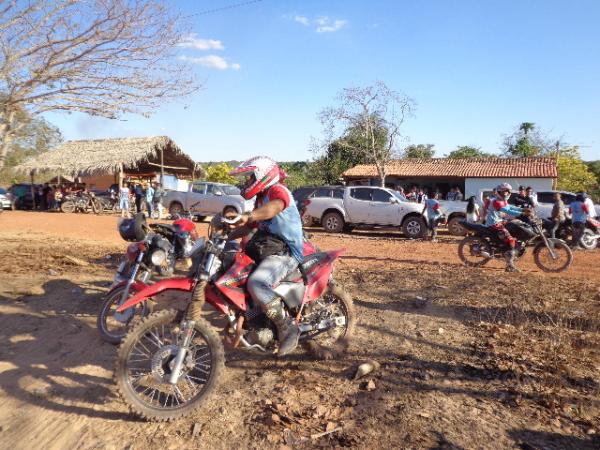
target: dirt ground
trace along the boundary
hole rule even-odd
[[[528,255],[519,264],[523,272],[505,275],[499,262],[482,269],[463,268],[456,255],[457,239],[446,235],[437,243],[404,240],[400,234],[364,231],[335,236],[311,229],[312,240],[323,249],[346,248],[347,252],[336,267],[336,276],[354,299],[359,323],[348,354],[333,361],[316,361],[300,350],[285,360],[239,351],[227,353],[226,371],[218,391],[199,414],[170,424],[146,423],[131,415],[116,395],[112,375],[116,348],[100,340],[95,324],[101,302],[126,244],[116,234],[117,217],[8,211],[0,215],[0,239],[3,257],[0,261],[0,413],[0,449],[178,449],[281,448],[522,449],[600,449],[600,251],[577,253],[571,271],[558,275],[542,274]],[[382,368],[360,380],[351,380],[358,365],[369,358],[378,361]],[[319,437],[310,437],[327,430],[335,432]],[[206,224],[198,224],[199,231],[206,232]]]

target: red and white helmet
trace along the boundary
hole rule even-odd
[[[243,178],[243,185],[241,191],[241,195],[246,199],[250,199],[280,181],[280,169],[276,162],[270,158],[265,156],[257,156],[242,163],[235,169],[229,173],[236,177]]]
[[[508,198],[510,195],[512,190],[512,186],[508,183],[500,183],[495,189],[498,194],[501,198]]]

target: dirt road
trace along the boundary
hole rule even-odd
[[[600,252],[577,254],[573,269],[562,277],[543,275],[528,258],[520,263],[525,272],[506,276],[499,266],[469,271],[458,263],[455,238],[443,237],[440,244],[406,241],[387,234],[365,232],[343,237],[314,232],[313,239],[323,249],[347,247],[347,253],[335,273],[355,300],[359,321],[349,353],[336,361],[316,361],[299,351],[286,360],[240,352],[228,352],[226,373],[218,391],[200,414],[172,424],[143,423],[131,415],[115,394],[112,378],[115,348],[101,341],[95,329],[96,314],[124,244],[115,233],[115,217],[14,212],[0,214],[0,238],[4,256],[0,262],[0,423],[0,449],[68,449],[307,448],[450,448],[600,449],[600,316],[599,281]],[[356,366],[369,357],[378,360],[382,368],[364,380],[352,381]],[[310,436],[333,428],[338,431],[314,439]],[[67,255],[83,260],[85,266],[74,265]]]

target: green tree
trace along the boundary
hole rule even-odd
[[[0,171],[0,183],[7,184],[29,180],[29,174],[16,172],[13,168],[29,158],[50,150],[62,142],[62,136],[58,128],[40,117],[31,118],[27,114],[23,114],[19,119],[23,121],[23,125],[16,134],[10,145],[5,161],[5,165]]]
[[[595,175],[581,159],[578,146],[572,146],[549,152],[548,155],[556,157],[557,161],[558,176],[557,185],[558,189],[575,192],[580,191],[592,191],[597,185],[597,180]]]
[[[481,147],[464,146],[459,146],[454,150],[452,151],[446,156],[451,159],[472,158],[476,158],[489,157],[493,155],[481,151]]]
[[[591,172],[593,172],[596,177],[597,182],[600,186],[600,160],[595,160],[597,161],[590,161],[585,163],[588,168]]]
[[[403,158],[410,158],[429,159],[433,158],[435,153],[434,144],[418,144],[416,145],[410,145],[405,148],[404,149],[401,154]]]
[[[502,148],[502,152],[505,156],[512,157],[531,157],[538,156],[550,151],[552,145],[548,139],[544,137],[540,131],[536,128],[535,123],[529,122],[522,122],[512,134],[504,137]]]
[[[237,181],[235,177],[228,174],[233,168],[229,164],[225,163],[218,163],[205,167],[206,173],[206,181],[225,183],[232,184],[236,184]]]
[[[314,170],[312,170],[312,163],[304,161],[297,161],[295,162],[283,162],[279,163],[280,168],[284,170],[288,176],[284,182],[289,189],[293,191],[295,189],[299,187],[308,185],[319,184],[319,181],[314,178]]]

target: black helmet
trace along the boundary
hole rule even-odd
[[[118,226],[119,233],[122,238],[126,241],[133,242],[138,242],[144,240],[146,236],[146,219],[143,213],[138,213],[131,219],[126,219],[120,222]]]

